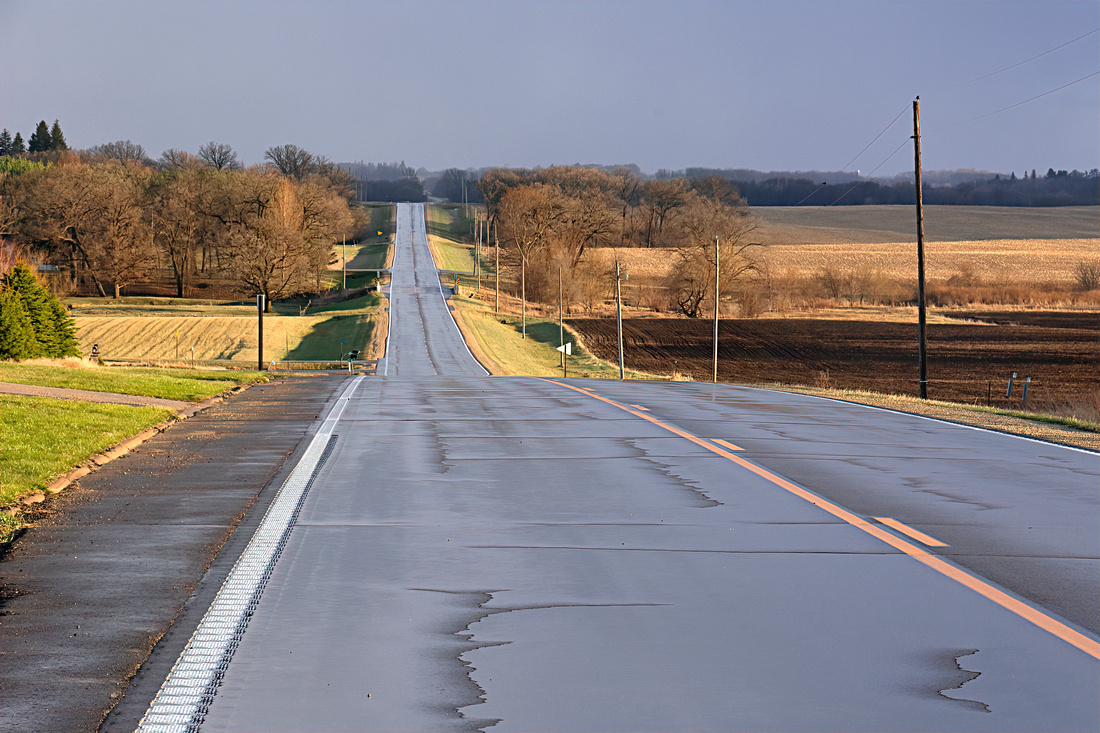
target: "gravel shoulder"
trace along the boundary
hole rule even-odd
[[[149,439],[125,457],[104,466],[26,515],[29,528],[8,546],[0,566],[0,716],[7,731],[95,731],[115,704],[139,716],[142,701],[126,700],[138,671],[162,636],[167,641],[178,618],[193,605],[202,606],[201,593],[221,582],[206,570],[232,564],[232,548],[248,539],[233,531],[263,509],[280,484],[288,462],[342,379],[305,377],[258,385]]]

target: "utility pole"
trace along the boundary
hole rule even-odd
[[[924,241],[920,138],[919,113],[919,95],[913,102],[915,170],[917,228],[918,288],[919,362],[919,395],[921,399],[927,399],[926,317],[924,251],[923,247]]]
[[[616,260],[616,298],[617,320],[617,338],[619,363],[620,381],[625,378],[623,347],[622,316],[621,283],[620,272],[620,263]]]
[[[499,259],[500,250],[499,243],[499,233],[497,227],[492,227],[492,231],[495,245],[495,290],[494,313],[499,313],[500,274]]]
[[[562,279],[561,267],[559,265],[558,272],[559,309],[559,346],[564,347],[563,310]],[[564,351],[561,351],[560,362],[563,367],[565,363],[565,355]]]
[[[342,276],[343,280],[342,285],[342,289],[346,290],[346,274],[347,270],[346,266],[347,262],[346,257],[346,233],[343,238],[342,251]]]
[[[264,334],[263,323],[263,314],[265,306],[265,296],[262,294],[257,294],[256,299],[258,314],[258,362],[257,371],[263,371],[264,367],[264,349],[263,338]]]
[[[715,282],[714,305],[714,327],[713,350],[713,383],[717,383],[718,367],[718,347],[719,325],[719,237],[715,236]]]

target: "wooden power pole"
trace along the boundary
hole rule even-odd
[[[714,326],[713,349],[713,383],[717,383],[718,369],[718,348],[719,324],[719,237],[715,236],[715,282],[714,305]]]
[[[915,170],[917,228],[918,290],[919,366],[919,395],[921,399],[927,399],[926,319],[924,249],[924,235],[922,193],[921,159],[919,111],[919,95],[913,102]]]

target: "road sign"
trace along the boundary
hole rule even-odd
[[[556,348],[557,351],[562,352],[567,355],[571,355],[572,341],[565,344]]]

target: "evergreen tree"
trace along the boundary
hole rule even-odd
[[[6,156],[11,155],[13,143],[13,140],[9,131],[5,127],[0,133],[0,156]]]
[[[35,343],[30,320],[18,295],[6,288],[0,290],[0,359],[13,359],[18,360],[30,357]]]
[[[11,155],[16,155],[25,153],[26,149],[24,141],[20,133],[17,131],[13,139],[12,144]]]
[[[29,139],[28,150],[32,153],[51,150],[51,145],[50,132],[46,122],[43,120],[38,123],[35,131]]]
[[[76,327],[75,322],[65,307],[51,293],[50,304],[52,327],[52,351],[51,355],[57,358],[80,355],[79,342],[76,336]]]
[[[75,325],[65,309],[50,292],[39,284],[36,276],[27,265],[19,263],[4,278],[4,290],[15,294],[20,300],[31,327],[32,343],[28,351],[28,357],[61,357],[78,355],[77,342],[75,336]]]
[[[55,119],[55,120],[50,130],[50,150],[68,150],[68,146],[65,139],[59,124],[59,120]]]

